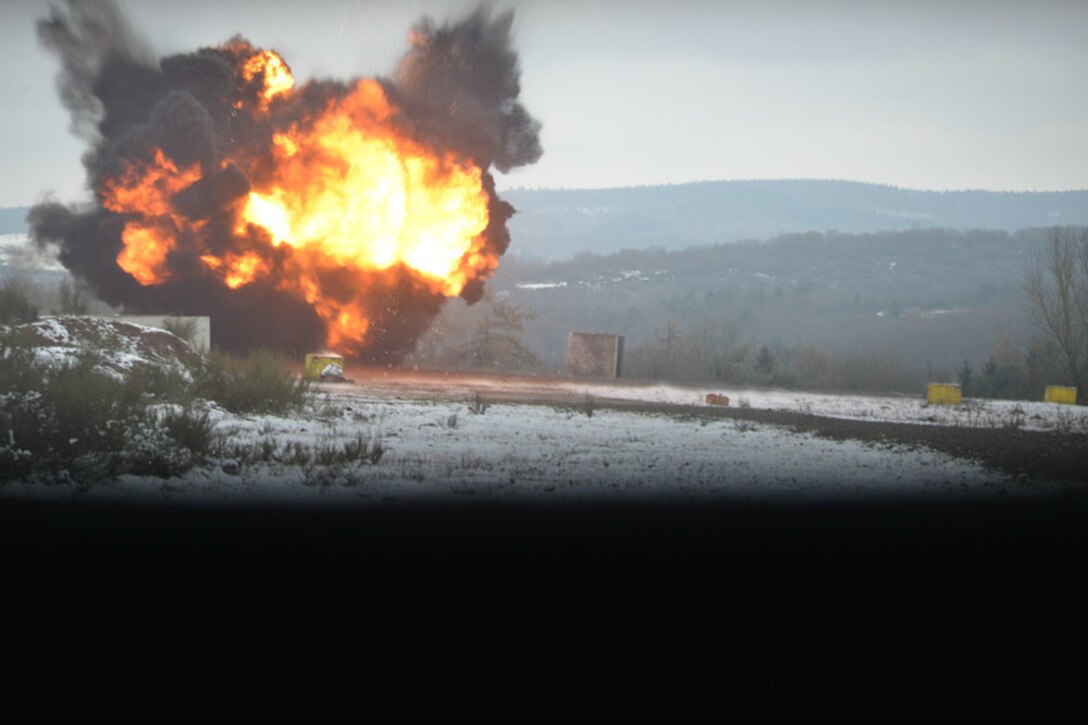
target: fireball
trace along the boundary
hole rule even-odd
[[[449,151],[436,151],[404,134],[393,122],[395,112],[380,84],[372,80],[359,80],[347,95],[330,100],[319,112],[299,118],[280,131],[267,136],[261,147],[232,148],[217,168],[233,166],[248,172],[252,189],[232,207],[233,240],[217,238],[178,210],[174,199],[208,174],[199,164],[181,168],[158,147],[150,161],[129,163],[119,177],[105,180],[100,191],[103,207],[126,217],[122,248],[116,259],[118,266],[144,286],[164,284],[170,277],[167,260],[183,246],[225,287],[235,290],[260,280],[308,302],[327,325],[327,345],[355,351],[364,349],[373,313],[366,290],[376,275],[409,275],[426,289],[448,298],[460,294],[469,280],[495,269],[498,254],[488,254],[483,234],[489,223],[489,200],[480,166]],[[269,121],[273,100],[290,95],[295,84],[286,65],[276,53],[235,42],[224,49],[239,58],[239,88],[255,87],[257,103],[248,109],[254,119]],[[359,295],[328,294],[324,287],[330,272],[357,278]]]
[[[70,0],[37,24],[40,40],[60,57],[62,98],[90,145],[84,157],[95,206],[66,206],[50,200],[31,211],[35,240],[58,245],[60,260],[105,301],[135,312],[211,315],[213,345],[237,349],[259,346],[298,349],[324,343],[352,357],[392,363],[408,352],[449,296],[478,300],[510,241],[506,223],[514,210],[497,196],[490,167],[504,172],[539,158],[538,124],[518,102],[520,72],[511,37],[513,15],[480,9],[442,26],[424,17],[412,30],[408,50],[390,75],[379,79],[297,81],[284,56],[236,36],[219,46],[158,58],[111,0]]]

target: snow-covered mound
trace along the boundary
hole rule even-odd
[[[168,331],[127,322],[105,318],[78,316],[61,316],[42,319],[19,327],[21,341],[34,347],[36,364],[50,367],[72,363],[81,355],[91,351],[99,357],[98,367],[104,372],[120,380],[136,366],[153,366],[175,373],[191,381],[190,367],[198,362],[199,354],[187,343]]]

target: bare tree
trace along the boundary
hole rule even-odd
[[[512,370],[531,370],[540,367],[540,361],[522,342],[525,321],[533,319],[536,313],[504,300],[488,297],[489,309],[486,316],[479,320],[473,337],[458,349],[457,357],[460,364],[475,368]]]
[[[1025,290],[1030,310],[1040,330],[1056,344],[1065,372],[1077,389],[1079,402],[1083,403],[1088,399],[1083,384],[1088,377],[1088,228],[1056,227],[1049,231],[1046,248],[1032,262],[1025,279]]]
[[[66,275],[59,284],[57,290],[58,301],[55,308],[57,313],[63,315],[87,315],[90,310],[90,303],[82,287]]]

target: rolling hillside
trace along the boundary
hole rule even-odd
[[[629,349],[662,338],[671,324],[677,330],[702,328],[721,330],[736,322],[744,339],[781,348],[811,342],[829,351],[891,351],[908,366],[940,368],[946,377],[966,359],[981,365],[1002,334],[1025,343],[1033,333],[1023,305],[1022,281],[1031,257],[1045,243],[1046,231],[1037,228],[1020,231],[915,229],[862,234],[813,232],[681,250],[635,250],[601,255],[587,254],[557,262],[534,261],[515,256],[506,260],[489,286],[495,295],[530,313],[524,326],[525,342],[552,370],[561,367],[568,333],[573,330],[616,333],[626,336]],[[449,304],[443,320],[467,335],[488,305]],[[456,338],[458,331],[438,326],[437,331]]]
[[[500,194],[519,211],[508,224],[513,238],[509,253],[557,262],[583,252],[607,254],[627,249],[680,249],[752,239],[761,240],[788,233],[836,231],[861,234],[881,231],[932,228],[960,230],[993,229],[1011,232],[1024,228],[1060,225],[1088,225],[1088,190],[1055,192],[923,191],[854,182],[826,180],[777,180],[769,181],[712,181],[677,185],[586,190],[506,190]],[[26,232],[26,207],[0,208],[0,234]]]
[[[550,260],[566,259],[585,251],[604,255],[626,249],[662,248],[670,250],[732,242],[744,239],[765,239],[784,233],[833,230],[854,233],[925,228],[957,229],[996,229],[1010,232],[1029,227],[1088,224],[1088,191],[1014,193],[982,191],[922,191],[845,181],[813,180],[719,181],[665,186],[586,190],[510,190],[502,193],[520,212],[509,223],[513,240],[510,253]]]

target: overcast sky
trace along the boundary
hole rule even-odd
[[[543,124],[544,157],[534,166],[498,176],[499,187],[609,187],[716,179],[837,178],[925,189],[1059,190],[1088,188],[1088,2],[1045,0],[1018,2],[857,2],[849,0],[798,2],[520,0],[491,4],[517,8],[516,41],[522,62],[522,101]],[[160,56],[221,43],[236,32],[282,53],[298,79],[388,74],[405,47],[408,28],[423,13],[440,20],[466,12],[474,1],[299,0],[127,0],[128,15]],[[80,158],[84,146],[68,132],[68,118],[54,91],[57,61],[38,46],[33,22],[47,13],[49,0],[2,0],[0,7],[0,97],[0,206],[32,204],[50,192],[69,202],[86,195]]]

